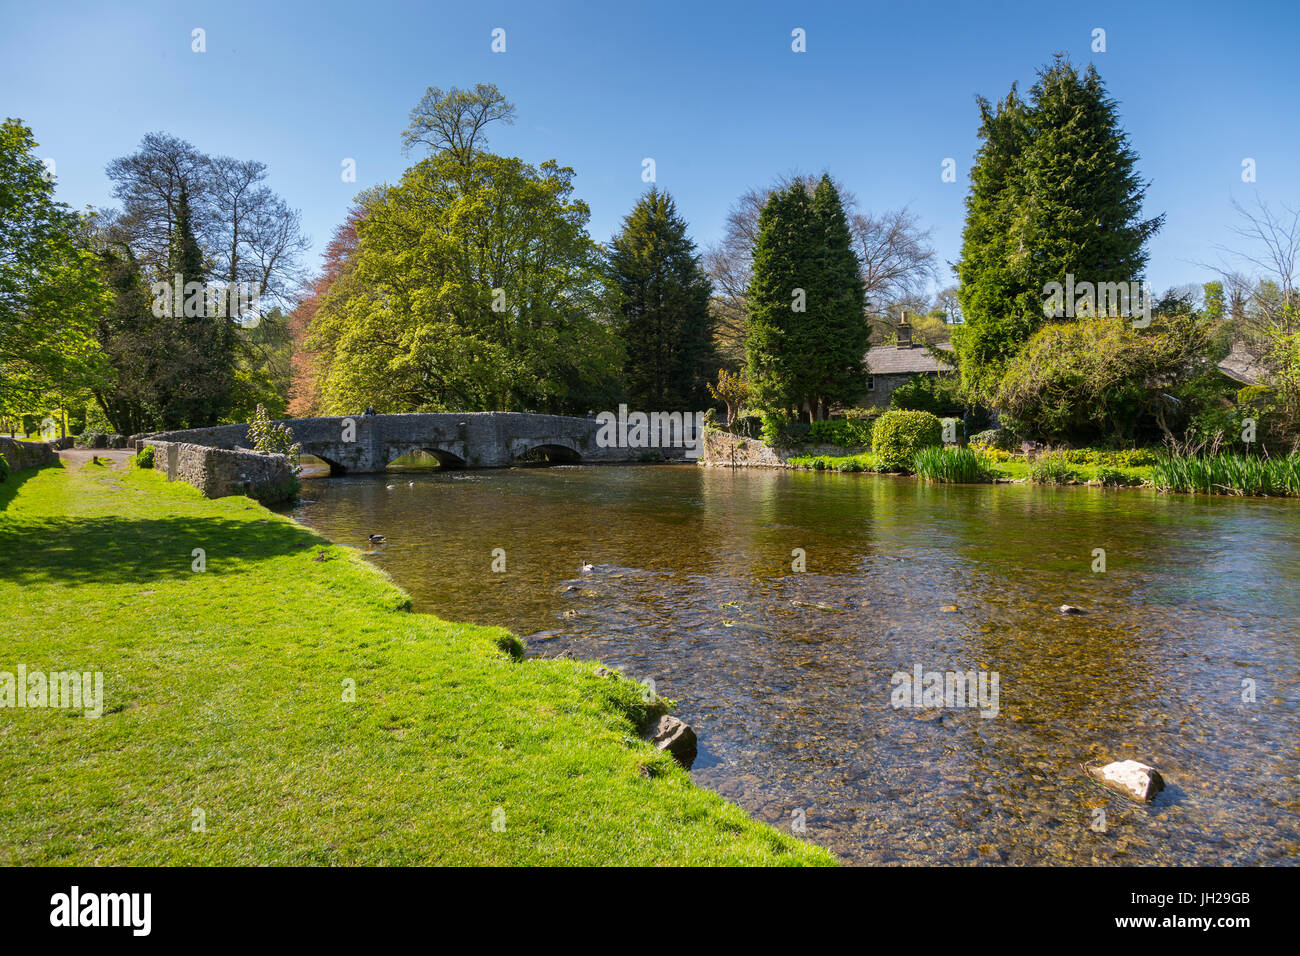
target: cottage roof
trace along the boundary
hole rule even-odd
[[[874,375],[903,374],[913,374],[946,371],[950,371],[951,367],[938,361],[924,345],[914,345],[909,348],[900,348],[894,345],[871,347],[865,355],[868,373]],[[951,346],[947,343],[939,343],[936,347],[947,352],[952,352]]]
[[[1254,385],[1259,383],[1265,372],[1256,358],[1240,348],[1234,348],[1217,366],[1222,373],[1235,380],[1247,385]]]

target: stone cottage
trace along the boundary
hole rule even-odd
[[[891,393],[920,373],[933,377],[953,372],[953,368],[940,362],[930,352],[926,345],[914,343],[912,339],[912,329],[904,312],[897,328],[897,344],[877,346],[869,349],[865,357],[868,373],[868,391],[859,403],[860,407],[888,407]],[[951,352],[949,343],[939,343],[936,348]]]

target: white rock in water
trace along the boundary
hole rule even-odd
[[[1109,789],[1139,802],[1151,801],[1166,786],[1158,770],[1134,760],[1126,760],[1111,763],[1103,767],[1090,769],[1089,772],[1097,782]]]

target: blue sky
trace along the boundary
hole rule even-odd
[[[1222,258],[1216,247],[1233,243],[1231,198],[1300,205],[1300,57],[1296,56],[1300,3],[1290,0],[1093,3],[1025,2],[679,3],[660,0],[644,4],[327,2],[17,3],[0,1],[0,109],[33,127],[43,156],[56,160],[59,198],[75,206],[113,204],[103,168],[111,158],[131,153],[145,132],[165,129],[209,153],[259,159],[269,164],[272,186],[300,209],[314,244],[311,266],[358,189],[398,178],[410,161],[399,148],[409,111],[427,87],[495,82],[518,107],[517,124],[491,130],[491,149],[537,163],[552,157],[576,169],[578,194],[592,206],[592,236],[607,241],[643,189],[641,159],[655,158],[658,184],[673,194],[701,247],[719,237],[731,201],[784,171],[833,172],[871,210],[909,205],[931,231],[942,261],[956,259],[977,120],[973,96],[1001,97],[1016,80],[1024,90],[1056,51],[1097,65],[1119,107],[1148,180],[1147,214],[1167,213],[1166,227],[1152,243],[1148,277],[1157,288],[1208,278],[1196,262]],[[344,158],[357,160],[357,183],[340,181]],[[807,53],[791,52],[791,30],[806,30]],[[941,162],[956,159],[958,182],[941,182]],[[207,53],[191,52],[191,30],[205,29]],[[506,30],[506,53],[491,52],[491,31]],[[1240,180],[1245,157],[1256,161],[1257,183]],[[1106,30],[1106,52],[1091,52],[1094,28]]]

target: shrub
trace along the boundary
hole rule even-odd
[[[301,490],[301,480],[294,475],[290,475],[283,481],[248,490],[248,495],[263,504],[268,506],[291,501],[297,498]]]
[[[953,483],[978,483],[990,480],[991,474],[987,459],[979,452],[971,448],[927,447],[917,452],[913,460],[913,469],[919,477],[929,480]]]
[[[890,394],[890,409],[901,410],[926,411],[939,416],[961,416],[963,405],[959,392],[960,382],[957,376],[951,375],[934,376],[925,374],[917,374]]]
[[[842,411],[842,417],[857,420],[865,420],[873,422],[882,414],[884,410],[878,407],[872,406],[873,407],[859,408],[860,407],[847,408]]]
[[[1018,437],[1009,429],[1001,427],[984,430],[970,437],[970,444],[986,448],[1010,452],[1020,443]]]
[[[1159,453],[1156,449],[1099,450],[1083,448],[1066,450],[1060,453],[1068,463],[1104,466],[1112,468],[1123,468],[1144,467],[1154,464]]]
[[[9,466],[6,458],[2,455],[0,455],[0,482],[4,482],[7,478],[9,471]]]
[[[741,437],[755,439],[762,438],[764,421],[760,416],[740,416],[733,421],[729,429],[731,434]]]
[[[1104,486],[1127,486],[1131,484],[1139,483],[1139,479],[1134,478],[1115,468],[1103,465],[1097,468],[1096,476],[1100,484]]]
[[[810,436],[813,441],[837,445],[844,447],[870,446],[873,424],[872,420],[839,418],[813,422],[810,427]]]
[[[154,464],[155,451],[155,447],[151,445],[146,445],[134,456],[133,461],[136,467],[143,468],[153,468]]]
[[[792,457],[787,461],[792,467],[816,470],[832,470],[843,473],[850,472],[875,471],[879,470],[873,456],[867,453],[850,456],[802,456]]]
[[[942,445],[942,427],[939,418],[931,413],[923,411],[889,411],[882,415],[876,423],[872,435],[872,449],[881,470],[902,471],[911,469],[916,453],[923,448]]]
[[[257,403],[254,419],[249,426],[249,438],[253,444],[253,449],[261,453],[284,454],[289,458],[292,467],[297,470],[299,465],[300,447],[294,440],[292,430],[285,426],[271,421],[263,403]]]
[[[776,413],[769,413],[763,417],[762,440],[770,447],[791,447],[806,443],[810,433],[810,425],[803,423],[795,422],[783,415]]]
[[[1074,471],[1061,453],[1051,453],[1038,458],[1030,463],[1030,478],[1033,482],[1045,484],[1069,484],[1078,481],[1078,474]]]

